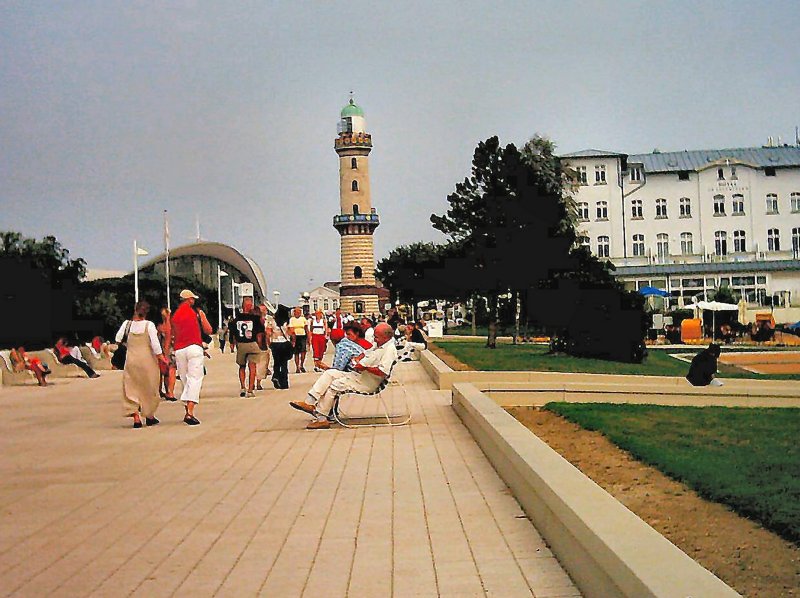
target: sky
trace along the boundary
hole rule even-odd
[[[372,201],[382,220],[374,236],[376,261],[400,244],[444,238],[430,227],[429,214],[446,212],[446,197],[468,173],[476,143],[493,135],[520,145],[536,133],[550,137],[562,153],[593,148],[629,153],[760,146],[771,136],[794,143],[800,103],[800,2],[622,1],[421,2],[123,1],[113,0],[54,2],[0,0],[0,228],[39,238],[51,234],[92,269],[132,270],[132,240],[155,254],[163,250],[163,211],[168,210],[172,246],[193,242],[199,217],[202,239],[230,244],[259,263],[266,276],[269,296],[278,289],[283,303],[326,281],[339,280],[339,236],[330,223],[339,209],[337,157],[333,148],[339,114],[351,92],[364,111],[374,147],[370,158]]]

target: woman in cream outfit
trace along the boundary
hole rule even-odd
[[[159,403],[159,388],[160,376],[159,361],[166,362],[154,323],[146,319],[149,311],[149,304],[145,301],[139,301],[135,306],[132,320],[123,322],[116,336],[116,341],[121,343],[130,322],[127,343],[127,352],[123,375],[123,392],[124,414],[134,419],[133,428],[142,428],[141,416],[144,416],[147,426],[153,426],[160,422],[154,415]]]

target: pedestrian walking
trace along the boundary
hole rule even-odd
[[[329,335],[329,329],[327,321],[324,314],[321,309],[317,309],[312,315],[310,325],[312,350],[314,363],[314,371],[318,372],[322,371],[320,364],[324,356]]]
[[[160,382],[159,393],[162,398],[168,401],[176,401],[174,394],[174,389],[176,381],[176,363],[174,354],[172,350],[171,313],[169,309],[165,307],[161,311],[162,322],[156,327],[159,340],[165,360],[159,362],[160,374]]]
[[[272,373],[269,367],[270,363],[270,356],[269,343],[266,337],[266,332],[268,313],[268,309],[266,303],[262,303],[257,307],[261,317],[261,322],[265,330],[264,345],[260,362],[257,365],[256,386],[256,390],[260,391],[263,390],[261,382],[267,378]]]
[[[219,327],[217,334],[219,348],[220,352],[224,354],[226,340],[228,333],[228,329],[226,324]]]
[[[308,326],[308,321],[303,314],[301,307],[295,307],[293,316],[289,321],[288,325],[293,345],[294,358],[296,369],[296,373],[306,373],[304,365],[307,352]]]
[[[258,363],[262,357],[262,350],[265,346],[265,328],[261,321],[260,310],[254,309],[253,299],[246,296],[243,300],[241,311],[235,318],[231,327],[231,333],[235,336],[237,345],[236,362],[239,367],[240,397],[253,398],[254,394]]]
[[[289,317],[289,311],[287,307],[283,305],[279,305],[276,310],[274,317],[270,317],[267,323],[267,334],[270,350],[272,354],[273,364],[273,384],[276,389],[289,389],[288,376],[288,363],[291,358],[293,350],[292,344],[288,333],[286,327]]]
[[[202,334],[211,335],[213,330],[203,311],[195,308],[195,301],[200,298],[190,290],[186,289],[180,292],[181,304],[176,310],[172,318],[172,336],[178,374],[183,384],[183,388],[180,399],[184,403],[185,411],[184,422],[190,425],[197,425],[201,422],[194,415],[195,407],[199,402],[204,376],[204,354]]]
[[[157,425],[160,421],[154,416],[160,401],[159,394],[159,362],[166,362],[155,325],[147,319],[150,307],[147,301],[140,301],[135,304],[133,318],[122,323],[115,340],[119,343],[126,342],[127,350],[123,374],[123,383],[122,388],[124,416],[134,418],[133,428],[142,428],[141,416],[144,416],[147,426]]]

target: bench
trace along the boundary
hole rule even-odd
[[[390,414],[382,392],[392,383],[391,378],[392,373],[398,361],[394,361],[390,369],[389,375],[383,380],[375,390],[370,392],[350,391],[339,393],[334,400],[334,404],[328,421],[334,422],[346,428],[371,427],[395,427],[410,424],[411,416],[410,412],[402,414]],[[362,416],[349,416],[341,411],[340,404],[340,398],[348,395],[374,396],[379,399],[383,412],[382,414]]]

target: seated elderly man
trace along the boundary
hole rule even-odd
[[[375,347],[361,356],[355,358],[356,363],[352,372],[344,372],[334,369],[325,370],[309,392],[309,402],[290,402],[291,407],[316,416],[316,420],[307,425],[307,429],[326,429],[330,427],[328,416],[337,395],[348,392],[362,392],[367,393],[375,391],[383,380],[388,376],[397,357],[397,353],[393,338],[393,330],[388,324],[382,323],[375,327]]]

